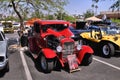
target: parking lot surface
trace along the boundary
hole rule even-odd
[[[120,55],[119,53],[114,56],[110,58],[102,58],[104,57],[94,55],[93,58],[93,62],[88,66],[80,66],[81,70],[76,72],[70,73],[69,73],[63,69],[59,70],[60,71],[55,70],[50,73],[46,74],[42,72],[38,66],[39,66],[39,63],[36,64],[34,60],[29,53],[30,52],[25,52],[23,51],[22,50],[20,54],[20,49],[21,48],[19,48],[15,50],[13,49],[14,50],[9,50],[10,56],[9,54],[9,59],[10,71],[6,73],[0,73],[0,80],[28,80],[27,76],[28,77],[31,77],[32,80],[120,80]],[[16,33],[14,34],[9,34],[5,35],[7,36],[12,40],[10,41],[14,43],[14,42],[18,37]],[[28,69],[30,75],[27,75],[26,71],[24,70]],[[25,60],[22,59],[24,58],[21,58],[21,54],[22,54],[23,55]],[[24,63],[23,61],[24,61],[26,62]],[[26,63],[26,66],[25,64]]]

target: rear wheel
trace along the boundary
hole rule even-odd
[[[103,43],[101,50],[102,48],[102,53],[104,57],[110,57],[114,55],[115,53],[115,49],[113,45],[114,44],[108,43],[104,44]]]
[[[40,58],[41,69],[44,71],[42,72],[49,73],[53,70],[54,64],[54,60],[52,59],[46,59],[44,55],[42,54]]]
[[[87,66],[91,63],[92,63],[92,54],[86,54],[83,59],[82,64],[82,65]]]

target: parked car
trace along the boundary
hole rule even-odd
[[[28,26],[24,27],[24,31],[23,29],[21,32],[19,28],[18,33],[19,37],[22,32],[22,34],[20,38],[20,42],[22,47],[28,46],[28,37],[30,34],[30,32],[32,28],[31,27],[33,26],[27,27]]]
[[[116,27],[116,30],[114,26],[114,28],[108,27],[104,27],[92,26],[91,31],[89,32],[84,32],[79,35],[82,37],[82,38],[84,42],[85,43],[97,48],[97,46],[104,57],[110,57],[114,55],[116,51],[117,52],[120,52],[120,29],[119,31]]]
[[[9,67],[8,54],[8,45],[7,40],[3,32],[1,30],[0,33],[0,71],[3,70],[7,72],[9,71]]]
[[[4,32],[3,27],[4,27],[1,23],[0,25],[0,31]]]
[[[80,34],[83,32],[89,32],[90,30],[88,26],[86,26],[86,21],[78,21],[74,23],[72,23],[69,27],[69,28],[74,35],[72,38],[76,41],[80,40],[81,39]]]
[[[14,26],[13,28],[12,22],[4,22],[1,24],[5,27],[3,27],[4,33],[14,33]]]
[[[33,30],[31,34],[33,34],[28,37],[28,47],[31,54],[33,55],[34,59],[37,59],[39,64],[41,65],[41,69],[45,72],[50,72],[55,68],[58,66],[58,62],[60,64],[59,67],[64,67],[69,64],[69,68],[70,70],[74,70],[77,69],[80,64],[87,65],[89,65],[92,61],[92,59],[93,51],[91,47],[84,45],[77,44],[71,37],[73,36],[73,34],[69,29],[69,22],[64,21],[60,20],[41,20],[39,21],[34,22]]]

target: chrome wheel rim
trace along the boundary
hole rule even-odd
[[[108,46],[109,45],[104,45],[103,48],[103,54],[105,55],[109,55],[110,50]]]

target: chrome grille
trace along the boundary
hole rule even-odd
[[[74,50],[74,42],[65,42],[63,45],[63,51],[62,51],[63,53],[63,57],[67,57],[67,55],[69,55],[73,54]]]

